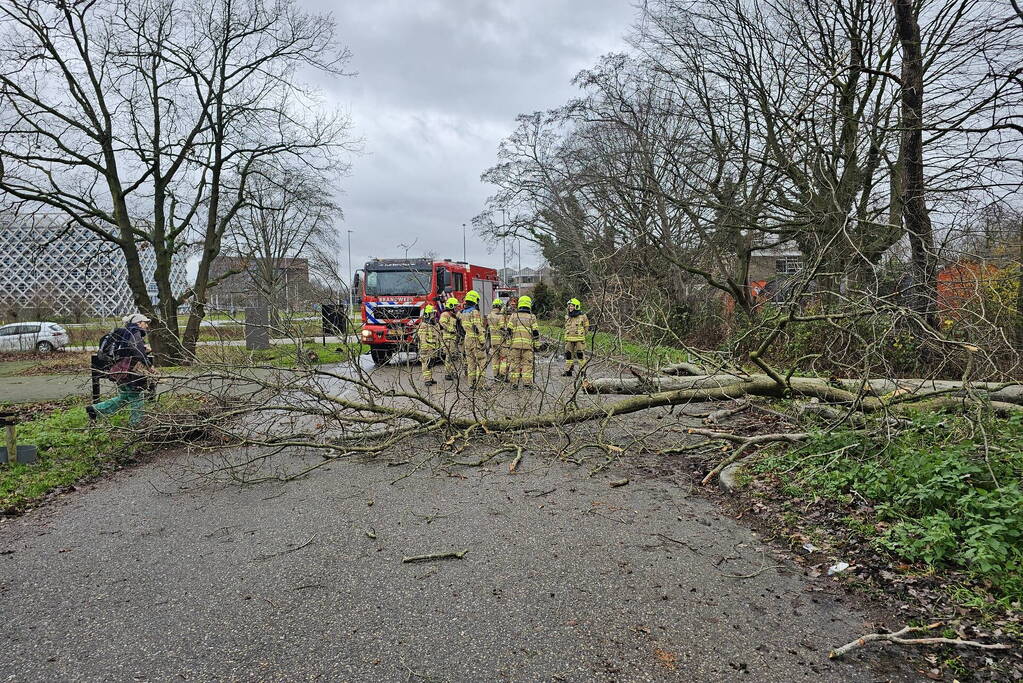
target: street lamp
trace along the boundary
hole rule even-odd
[[[503,208],[501,209],[502,215],[502,278],[507,277],[507,255],[506,251],[507,231],[507,225],[506,210]],[[505,284],[509,284],[506,281]]]
[[[347,231],[347,244],[348,266],[348,278],[347,287],[349,291],[349,307],[347,311],[347,314],[349,318],[349,325],[354,305],[354,298],[353,288],[354,276],[352,268],[351,249],[351,237],[353,230],[349,229]]]

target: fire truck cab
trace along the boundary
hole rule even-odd
[[[433,304],[438,313],[443,310],[446,299],[453,296],[461,301],[467,291],[474,289],[481,295],[481,311],[488,314],[498,283],[498,277],[495,269],[447,259],[437,260],[423,259],[373,259],[355,276],[354,289],[361,294],[363,327],[360,331],[360,342],[369,346],[373,361],[377,364],[386,364],[395,352],[416,351],[415,333],[423,308],[429,303]]]

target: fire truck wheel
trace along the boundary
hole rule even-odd
[[[371,349],[371,355],[373,362],[377,365],[385,365],[391,358],[393,352],[388,349]]]

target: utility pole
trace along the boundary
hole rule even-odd
[[[506,276],[507,266],[506,241],[507,239],[507,224],[506,211],[503,207],[501,210],[502,214],[502,278]],[[505,282],[506,286],[509,283]]]
[[[349,305],[347,313],[350,319],[353,311],[354,303],[354,291],[353,293],[354,276],[352,268],[351,247],[351,236],[353,231],[349,229],[347,233],[348,270],[348,277]]]
[[[466,248],[466,224],[462,222],[463,242],[463,261],[467,263]]]

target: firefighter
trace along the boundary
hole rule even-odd
[[[507,315],[504,309],[504,302],[498,297],[492,304],[492,310],[488,317],[488,324],[490,343],[489,363],[493,368],[495,381],[508,381],[508,367],[505,335],[507,324]]]
[[[576,298],[572,298],[567,303],[567,310],[564,325],[565,357],[565,369],[562,375],[570,377],[573,373],[573,364],[578,365],[581,372],[585,363],[584,353],[586,336],[589,329],[589,322],[586,314],[581,311],[581,302]]]
[[[439,324],[441,329],[442,345],[444,354],[445,380],[453,380],[457,377],[460,360],[459,353],[459,328],[457,312],[458,300],[450,296],[445,303],[445,309],[440,316]]]
[[[483,316],[479,308],[480,294],[474,290],[470,290],[464,295],[462,311],[458,314],[458,319],[464,332],[463,346],[462,351],[470,386],[475,387],[483,380],[486,363],[486,353],[487,321]]]
[[[435,385],[436,381],[433,378],[431,366],[440,351],[441,341],[441,332],[435,314],[434,306],[427,304],[423,310],[422,317],[416,333],[418,345],[419,358],[422,366],[422,377],[426,385]]]
[[[538,346],[540,334],[536,318],[531,311],[531,298],[527,296],[519,296],[517,310],[509,315],[506,325],[508,344],[509,383],[516,389],[520,380],[523,388],[532,388],[534,371],[534,350]]]

